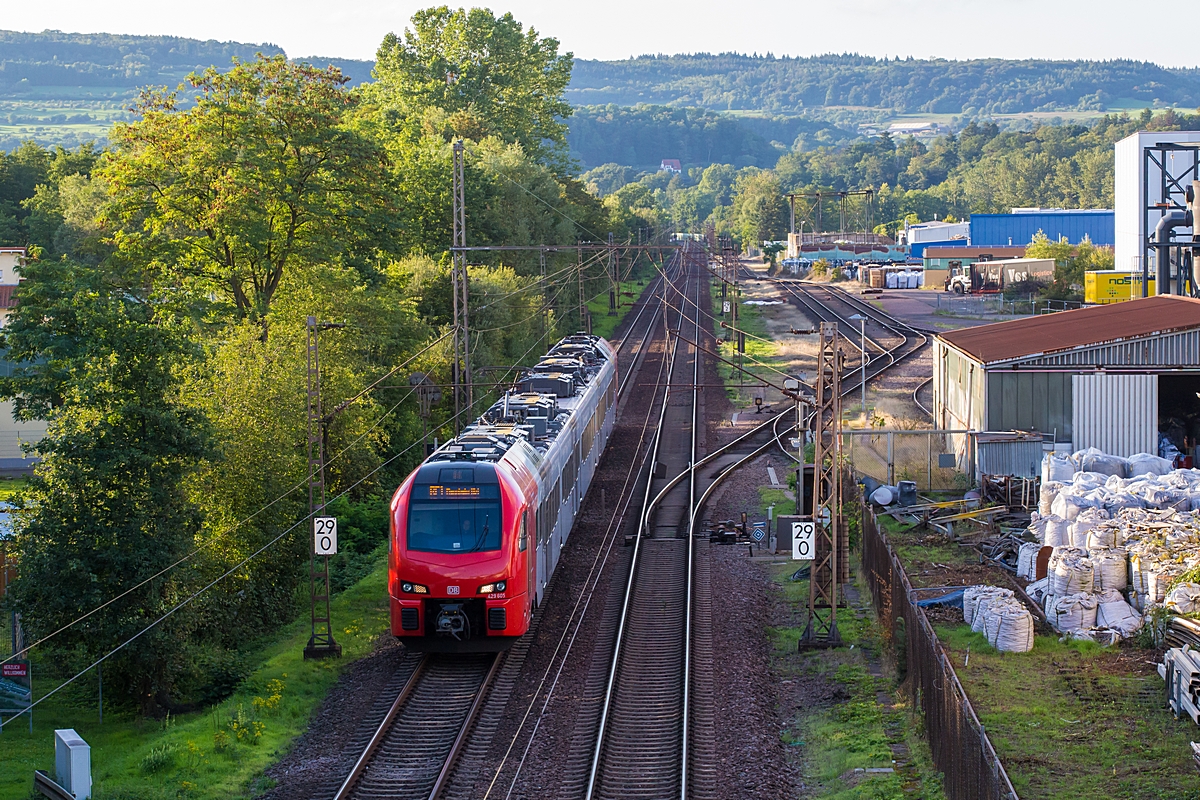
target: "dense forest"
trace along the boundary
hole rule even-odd
[[[1111,208],[1113,204],[1114,142],[1138,130],[1200,130],[1200,115],[1144,112],[1138,115],[1109,115],[1092,125],[1042,125],[1030,131],[1002,130],[996,123],[969,123],[961,132],[925,143],[909,137],[895,139],[887,135],[831,146],[790,149],[769,169],[725,163],[687,169],[681,174],[654,172],[642,173],[613,162],[585,172],[581,180],[611,208],[626,209],[652,224],[698,230],[710,225],[746,244],[783,238],[788,225],[787,193],[870,188],[877,190],[868,209],[859,199],[852,203],[850,225],[860,230],[868,226],[892,236],[906,222],[966,217],[973,213],[1005,213],[1016,207]],[[797,199],[797,220],[812,231],[817,216],[811,198]],[[825,221],[838,219],[836,200],[828,199],[822,213]]]
[[[772,167],[781,154],[796,145],[803,149],[820,145],[833,145],[849,139],[851,134],[833,125],[794,116],[767,117],[749,116],[735,117],[702,109],[641,105],[632,107],[611,106],[575,108],[569,120],[568,142],[572,154],[585,170],[606,163],[613,162],[639,169],[656,170],[663,158],[679,159],[684,165],[703,166],[714,163],[729,163],[738,166]]]
[[[135,95],[139,88],[148,85],[177,85],[191,72],[229,64],[233,58],[252,59],[258,53],[269,56],[283,54],[282,48],[272,44],[250,44],[199,40],[180,37],[66,33],[57,30],[34,33],[0,31],[0,96],[41,97],[63,97],[63,89],[104,89],[124,95]],[[316,59],[321,67],[332,62],[353,80],[369,79],[371,63],[344,59]]]
[[[872,58],[855,55],[826,55],[802,58],[744,55],[733,53],[635,57],[621,62],[579,61],[567,96],[575,105],[631,105],[642,103],[700,107],[717,110],[754,110],[779,114],[837,106],[881,108],[898,113],[991,114],[1062,110],[1105,110],[1111,107],[1183,106],[1193,108],[1200,104],[1200,69],[1169,69],[1151,63],[1128,61],[973,60],[965,61]]]

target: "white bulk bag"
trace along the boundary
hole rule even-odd
[[[1033,580],[1035,577],[1037,556],[1043,545],[1039,542],[1026,542],[1021,545],[1018,552],[1017,567],[1017,577],[1027,580]]]
[[[1142,616],[1131,607],[1117,591],[1112,590],[1101,593],[1097,597],[1097,612],[1096,627],[1116,630],[1124,637],[1128,637],[1140,630],[1144,622]]]
[[[1126,459],[1128,476],[1132,477],[1143,475],[1165,475],[1172,471],[1172,464],[1170,460],[1146,453],[1138,453]]]
[[[995,595],[1012,597],[1014,593],[1009,589],[987,585],[979,585],[966,588],[964,592],[963,601],[964,621],[968,624],[975,624],[976,612],[981,599]]]
[[[1080,548],[1087,548],[1089,534],[1101,523],[1107,521],[1109,514],[1100,507],[1083,508],[1069,527],[1070,546]]]
[[[1117,548],[1103,548],[1089,551],[1089,558],[1093,566],[1093,590],[1097,592],[1108,590],[1124,590],[1128,582],[1127,554],[1125,550]]]
[[[988,629],[988,641],[1000,652],[1027,652],[1033,649],[1034,641],[1034,622],[1031,614],[1020,602],[1014,602],[992,605]]]
[[[1056,515],[1050,515],[1044,519],[1043,536],[1043,544],[1054,548],[1069,546],[1069,524],[1063,519]]]
[[[1043,482],[1070,482],[1077,471],[1076,466],[1069,456],[1052,453],[1047,453],[1043,460]]]
[[[1082,458],[1081,465],[1081,471],[1098,473],[1110,476],[1126,477],[1127,464],[1126,459],[1112,455],[1090,453]]]
[[[1047,615],[1050,622],[1059,632],[1069,632],[1079,630],[1085,630],[1095,627],[1098,604],[1096,596],[1089,593],[1080,592],[1064,596],[1059,596],[1056,600],[1052,609],[1047,609]]]
[[[1049,516],[1052,512],[1051,508],[1054,500],[1065,484],[1057,481],[1049,481],[1043,480],[1040,488],[1038,510],[1039,514],[1044,517]]]
[[[1086,556],[1086,551],[1073,548],[1057,548],[1051,559],[1054,565],[1052,582],[1053,594],[1061,596],[1079,593],[1088,593],[1092,592],[1094,577],[1093,563]]]
[[[1185,582],[1176,585],[1167,593],[1164,599],[1165,607],[1180,614],[1195,613],[1200,611],[1200,584]]]

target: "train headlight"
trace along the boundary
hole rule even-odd
[[[496,582],[482,585],[478,588],[478,594],[484,594],[501,593],[506,591],[507,583],[504,579]]]
[[[410,582],[402,582],[401,587],[402,592],[405,593],[428,594],[428,587]]]

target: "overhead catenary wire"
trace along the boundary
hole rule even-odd
[[[206,541],[175,561],[120,593],[4,659],[0,659],[0,665],[11,662],[134,592],[177,568],[216,543],[222,538],[236,531],[307,484],[309,480],[307,476],[266,504]],[[380,416],[370,428],[360,434],[326,462],[326,466],[336,462],[369,434],[413,394],[417,387],[413,385],[390,409]],[[450,335],[447,332],[385,375],[385,378],[411,363]],[[384,378],[373,382],[372,387],[377,386]]]
[[[140,638],[229,576],[237,572],[260,555],[268,550],[309,519],[307,515],[291,525],[275,537],[201,588],[178,603],[139,631],[32,703],[27,707],[6,720],[0,718],[0,729],[9,722],[30,711],[35,707],[56,694]],[[331,499],[330,502],[343,497],[376,473],[406,454],[424,440],[418,440],[379,465]],[[453,422],[458,416],[467,413],[468,409],[464,409],[445,422]]]

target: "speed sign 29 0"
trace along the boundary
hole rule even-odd
[[[337,517],[314,517],[314,552],[318,555],[335,555],[337,551]]]
[[[793,560],[813,560],[815,552],[815,523],[810,521],[792,522]]]

